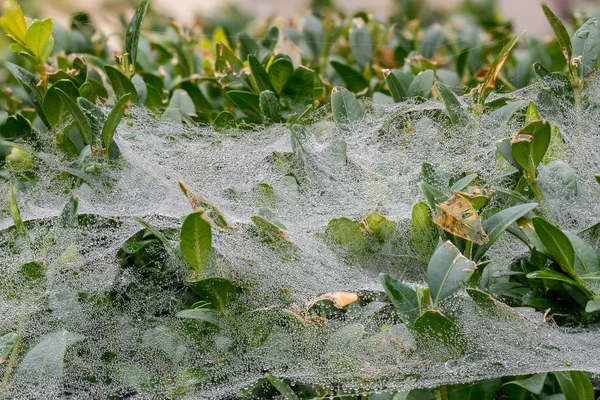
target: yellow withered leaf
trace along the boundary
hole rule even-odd
[[[487,243],[489,239],[483,229],[479,215],[468,200],[459,194],[455,193],[450,199],[438,205],[432,216],[432,221],[446,231],[454,235],[471,241],[477,244],[482,245]]]
[[[358,300],[358,296],[354,293],[348,292],[330,292],[319,296],[311,301],[308,306],[307,309],[311,308],[314,304],[324,300],[331,300],[336,308],[340,309]]]

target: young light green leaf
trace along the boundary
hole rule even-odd
[[[149,0],[143,0],[137,8],[135,13],[131,19],[126,32],[125,45],[125,52],[129,54],[132,64],[135,69],[135,64],[137,57],[138,45],[142,24],[148,8]]]
[[[25,37],[25,43],[30,51],[34,54],[39,64],[43,64],[50,55],[54,46],[54,40],[52,36],[53,24],[51,17],[43,20],[39,20],[32,23],[27,29]]]
[[[192,319],[202,321],[210,324],[216,326],[220,325],[218,314],[213,309],[207,308],[195,308],[183,310],[176,314],[177,317],[187,319]]]
[[[4,0],[2,4],[2,15],[0,18],[0,25],[5,32],[12,38],[19,43],[23,44],[25,43],[26,27],[26,22],[22,11],[18,3],[14,0]]]
[[[404,322],[411,325],[419,316],[419,304],[416,291],[412,288],[403,283],[392,278],[388,275],[380,274],[380,280],[389,299],[396,308],[398,313]]]
[[[199,273],[202,273],[210,257],[212,246],[212,229],[210,224],[203,216],[204,210],[190,213],[184,220],[180,234],[180,249],[187,261],[193,269]]]
[[[332,92],[331,101],[331,105],[334,121],[339,125],[345,125],[362,120],[364,118],[365,112],[364,108],[358,99],[356,99],[355,95],[343,87],[335,87]]]
[[[540,240],[553,259],[558,262],[561,267],[566,274],[573,279],[577,280],[577,275],[574,268],[575,253],[573,245],[566,234],[557,227],[543,218],[537,216],[532,218],[532,223],[535,231]]]
[[[475,270],[475,263],[463,256],[457,248],[448,240],[436,250],[432,256],[427,269],[427,281],[431,295],[433,304],[436,305],[443,299],[452,295],[465,285]]]
[[[113,141],[114,135],[119,124],[130,101],[131,97],[131,93],[127,93],[120,98],[113,107],[111,111],[107,117],[102,130],[102,141],[108,152],[110,146]]]

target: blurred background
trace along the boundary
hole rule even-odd
[[[226,9],[230,12],[234,10],[241,14],[263,18],[271,16],[291,17],[303,13],[312,6],[310,0],[179,0],[152,0],[151,5],[155,10],[184,24],[189,24],[199,16],[206,18],[216,17]],[[100,25],[106,34],[110,34],[111,27],[116,26],[119,13],[131,14],[133,7],[140,1],[134,0],[26,0],[21,2],[30,14],[53,18],[64,25],[69,25],[71,14],[82,11],[90,13],[94,21]],[[540,7],[541,0],[498,0],[498,11],[503,18],[513,22],[513,31],[527,30],[529,34],[540,36],[551,32]],[[406,7],[408,3],[415,3],[417,7],[441,9],[451,9],[457,6],[458,0],[328,0],[341,9],[350,14],[359,10],[366,10],[372,13],[378,18],[385,19],[393,12]],[[556,13],[565,19],[578,13],[596,14],[599,8],[598,1],[588,0],[545,0]],[[483,4],[489,0],[478,0]]]

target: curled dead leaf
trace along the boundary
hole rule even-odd
[[[307,309],[309,309],[314,305],[319,302],[324,300],[328,300],[332,301],[335,307],[339,309],[343,308],[348,305],[358,300],[358,296],[354,293],[348,292],[332,292],[321,295],[309,302]]]

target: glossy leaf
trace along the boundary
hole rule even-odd
[[[427,268],[427,282],[431,295],[433,304],[436,305],[442,300],[454,294],[467,283],[475,269],[475,263],[463,256],[457,248],[448,240],[440,246],[433,254]]]
[[[267,90],[260,93],[259,100],[260,109],[263,117],[266,123],[277,123],[281,121],[282,115],[278,100],[274,92]]]
[[[537,395],[541,394],[547,377],[547,373],[538,373],[524,379],[515,379],[508,382],[502,385],[502,391],[507,394],[514,398],[517,398],[517,394],[523,389],[530,393],[536,394]]]
[[[125,52],[129,54],[132,63],[134,66],[137,58],[138,45],[141,29],[143,22],[145,16],[148,9],[149,4],[149,0],[142,0],[131,19],[127,28],[125,40]]]
[[[25,69],[15,64],[6,61],[6,67],[17,80],[28,95],[39,117],[48,128],[52,127],[44,115],[42,99],[38,90],[37,85],[39,81],[39,78]],[[3,4],[8,4],[6,0]]]
[[[565,273],[571,278],[576,279],[577,275],[574,268],[575,253],[573,245],[566,234],[556,226],[541,217],[533,217],[531,221],[538,237],[553,259],[558,262]]]
[[[433,70],[427,70],[420,73],[414,78],[409,87],[407,93],[408,97],[418,97],[426,99],[431,97],[431,91],[433,84],[434,78],[434,74]]]
[[[25,43],[26,27],[26,22],[22,11],[17,1],[15,0],[4,0],[2,4],[2,15],[0,18],[0,25],[5,32],[12,38],[19,43]]]
[[[228,302],[233,301],[237,295],[237,287],[231,280],[220,277],[209,277],[207,278],[194,279],[186,281],[186,282],[193,291],[203,299],[209,302],[222,313],[225,312]]]
[[[512,139],[511,143],[512,157],[524,170],[530,173],[535,173],[537,167],[541,162],[549,146],[551,138],[551,129],[550,124],[546,121],[535,121],[518,132]]]
[[[287,81],[292,75],[294,71],[293,65],[291,61],[285,58],[281,58],[275,60],[270,66],[268,71],[269,81],[276,93],[280,94],[282,91]]]
[[[596,18],[590,18],[575,32],[571,38],[571,40],[573,47],[573,58],[581,58],[578,63],[577,68],[578,74],[581,78],[585,78],[593,72],[598,63],[598,41],[600,38],[598,34],[598,23]]]
[[[35,21],[27,29],[25,37],[25,43],[29,49],[35,56],[39,64],[44,64],[52,52],[54,45],[54,40],[52,36],[53,25],[51,17],[46,19]]]
[[[546,4],[542,4],[542,9],[550,25],[566,59],[567,63],[570,63],[573,55],[573,49],[570,37],[563,23],[553,12]]]
[[[483,224],[483,230],[487,233],[488,241],[485,245],[474,245],[472,250],[473,260],[477,262],[482,259],[485,254],[505,230],[519,219],[535,209],[539,205],[536,203],[525,203],[502,210],[485,220]]]
[[[251,72],[251,78],[254,84],[255,88],[258,93],[265,91],[271,91],[272,87],[270,83],[269,77],[263,66],[257,58],[253,55],[248,55],[248,61]]]
[[[131,101],[135,104],[137,104],[139,99],[137,91],[134,85],[128,77],[115,67],[109,65],[105,65],[104,69],[110,82],[116,97],[120,98],[128,93],[132,94],[131,95]]]
[[[465,124],[468,120],[468,115],[466,109],[453,92],[449,89],[441,82],[436,82],[435,86],[444,105],[447,114],[452,122],[453,126],[461,126]]]
[[[203,217],[204,211],[198,211],[190,214],[185,218],[181,228],[180,239],[180,249],[190,266],[198,273],[202,273],[210,257],[212,246],[212,231],[210,223]]]
[[[583,372],[577,371],[561,371],[554,373],[562,392],[566,400],[595,400],[595,395],[594,388],[588,377]]]
[[[412,324],[420,315],[419,304],[416,291],[402,282],[396,280],[390,277],[389,275],[381,274],[380,277],[381,282],[390,302],[396,307],[398,313],[403,321],[408,324]]]
[[[363,106],[353,93],[342,87],[335,87],[332,92],[331,101],[331,105],[334,121],[339,125],[345,125],[362,120],[366,114]]]
[[[102,141],[107,151],[110,149],[110,146],[113,141],[114,135],[119,124],[123,116],[131,98],[131,94],[127,93],[120,98],[115,104],[107,117],[102,130]]]
[[[266,376],[267,380],[274,386],[281,395],[283,399],[288,400],[298,400],[299,398],[288,384],[287,384],[282,380],[276,377],[269,373],[267,373]]]

